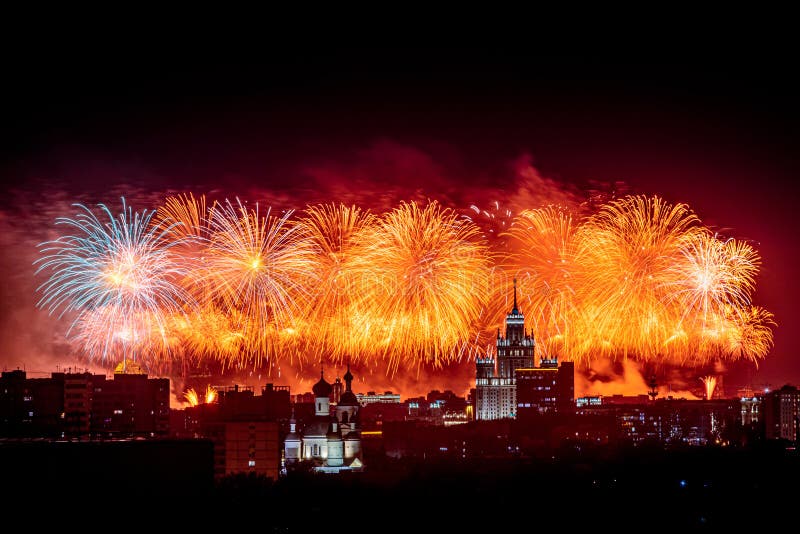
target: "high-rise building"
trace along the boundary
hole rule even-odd
[[[574,364],[570,362],[565,362],[559,365],[556,357],[551,359],[542,359],[539,367],[516,369],[517,407],[518,414],[539,414],[568,413],[574,409]]]
[[[55,373],[49,378],[28,378],[26,372],[21,370],[14,370],[0,374],[0,437],[60,437],[63,431],[64,397],[64,373]]]
[[[214,449],[214,471],[217,478],[236,473],[250,473],[277,479],[281,466],[280,425],[290,416],[290,391],[288,386],[279,386],[269,383],[261,388],[261,394],[257,395],[252,386],[235,385],[217,389],[216,400],[181,410],[172,410],[178,417],[173,417],[174,435],[199,437],[211,439]]]
[[[79,436],[89,434],[91,429],[91,411],[93,395],[93,376],[90,372],[83,373],[69,373],[64,375],[64,430],[65,436]]]
[[[800,391],[797,387],[786,385],[781,388],[764,395],[762,403],[766,435],[767,439],[785,439],[793,442],[798,440],[800,429]]]
[[[248,422],[212,419],[202,425],[200,435],[211,440],[214,447],[214,474],[218,478],[237,473],[251,473],[277,479],[280,467],[279,429],[276,421],[246,421]]]
[[[476,362],[476,406],[475,419],[480,420],[515,418],[517,411],[517,392],[515,370],[522,368],[533,368],[535,343],[533,336],[525,332],[524,317],[518,307],[517,302],[516,279],[514,285],[514,298],[512,311],[506,316],[505,327],[505,335],[503,336],[498,328],[496,344],[496,360],[492,358],[479,358]]]
[[[555,413],[557,405],[558,366],[543,366],[538,368],[522,368],[517,370],[517,397],[518,401],[517,408],[518,412],[526,412],[540,414]]]
[[[169,434],[170,384],[167,378],[150,378],[145,374],[128,372],[123,373],[115,372],[113,380],[107,380],[101,375],[94,375],[92,379],[91,424],[91,433],[111,437],[140,436],[148,437],[165,436]]]
[[[84,373],[52,373],[50,378],[28,378],[24,371],[3,372],[0,378],[0,436],[17,437],[62,437],[92,435],[106,437],[154,437],[169,434],[169,379],[150,379],[132,364],[125,372],[115,372],[113,381],[103,375]]]
[[[574,379],[575,371],[574,362],[562,362],[559,366],[557,381],[557,411],[564,413],[568,413],[574,411],[575,405]]]

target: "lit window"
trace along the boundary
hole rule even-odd
[[[120,409],[115,409],[113,414],[120,415],[124,412]]]
[[[255,460],[249,460],[248,462],[248,466],[251,467],[255,467]]]

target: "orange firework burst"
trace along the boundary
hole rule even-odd
[[[217,401],[218,395],[217,390],[208,384],[205,393],[202,398],[194,388],[187,389],[184,394],[184,402],[191,407],[199,406],[202,403],[211,404]]]
[[[518,278],[523,309],[532,324],[540,355],[544,357],[573,352],[573,332],[579,331],[576,294],[580,281],[580,272],[576,256],[576,228],[572,214],[562,209],[550,206],[542,209],[523,211],[514,221],[506,235],[512,237],[512,253],[510,259],[514,277]],[[495,302],[505,302],[510,292],[508,282],[511,277],[507,276],[492,287],[500,293],[492,297]],[[496,310],[491,316],[498,318],[508,311],[508,303],[500,310]]]
[[[600,311],[593,318],[592,331],[585,333],[597,339],[596,346],[608,341],[611,354],[625,356],[631,353],[644,360],[661,358],[665,350],[664,341],[674,335],[681,313],[677,307],[664,305],[668,296],[665,289],[673,278],[673,266],[682,257],[682,246],[693,234],[701,231],[698,219],[685,204],[670,205],[657,197],[633,196],[614,201],[606,205],[578,230],[578,255],[582,263],[585,280],[582,293],[585,304]]]
[[[729,314],[726,335],[727,345],[723,355],[730,360],[744,359],[757,363],[768,354],[773,345],[772,326],[775,326],[774,315],[770,312],[758,306],[749,306],[735,310]]]
[[[486,294],[490,263],[486,246],[474,224],[457,216],[455,212],[432,202],[422,209],[415,203],[403,204],[383,217],[370,236],[363,254],[356,259],[354,268],[359,290],[356,295],[356,325],[365,345],[363,349],[388,355],[389,368],[395,370],[401,359],[436,365],[458,358],[475,328]]]
[[[667,288],[680,303],[684,310],[684,316],[691,320],[704,321],[723,312],[727,307],[749,305],[760,260],[754,249],[746,243],[732,239],[722,241],[709,232],[703,231],[690,234],[682,247],[683,258],[674,264],[670,278],[667,282]]]
[[[269,209],[265,218],[259,215],[258,205],[252,210],[237,200],[236,206],[229,201],[212,209],[210,224],[211,234],[202,280],[210,290],[210,299],[234,315],[239,314],[240,320],[234,329],[243,333],[246,354],[242,356],[242,362],[250,359],[257,365],[264,357],[276,357],[280,331],[293,327],[295,320],[304,309],[315,269],[313,249],[303,234],[301,227],[289,220],[290,211],[279,217],[271,216]]]
[[[327,353],[333,360],[340,361],[345,358],[357,359],[361,355],[358,345],[359,337],[352,321],[356,313],[354,306],[354,298],[360,290],[353,268],[354,263],[364,252],[366,239],[370,236],[377,217],[354,206],[329,204],[309,207],[300,222],[314,250],[314,264],[319,281],[314,288],[303,316],[309,347],[318,352]]]

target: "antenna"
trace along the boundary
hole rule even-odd
[[[513,289],[514,297],[513,295],[514,300],[513,309],[516,314],[517,310],[517,281],[516,276],[513,280]]]

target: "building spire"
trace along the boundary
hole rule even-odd
[[[354,377],[350,371],[350,367],[349,360],[348,358],[347,365],[347,371],[345,375],[344,374],[344,379],[346,383],[346,391],[350,392],[352,391],[351,384]]]
[[[513,308],[512,313],[517,314],[519,313],[517,305],[517,281],[516,276],[513,280],[513,295],[514,293],[513,300]]]

